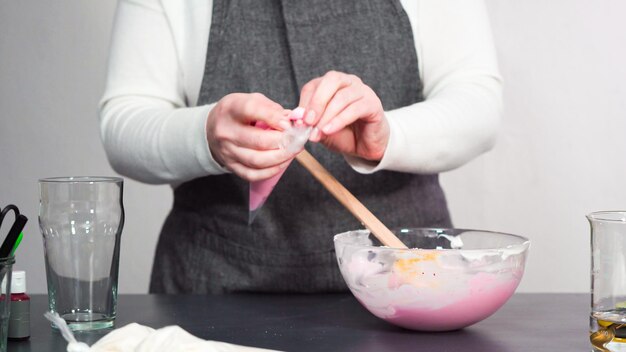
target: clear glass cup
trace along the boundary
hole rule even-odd
[[[626,211],[599,211],[587,215],[591,229],[591,297],[590,340],[594,351],[626,351]]]
[[[123,179],[114,177],[59,177],[39,180],[40,195],[39,224],[43,238],[48,289],[49,310],[58,313],[73,331],[92,330],[113,327],[116,315],[119,258],[121,234],[124,222],[123,195]]]
[[[2,282],[3,290],[0,300],[0,352],[7,352],[7,339],[10,311],[10,299],[6,298],[11,296],[11,287],[12,265],[16,262],[13,256],[5,258],[0,258],[0,282]]]

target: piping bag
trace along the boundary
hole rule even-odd
[[[294,153],[302,149],[307,142],[313,127],[305,125],[302,120],[306,109],[299,107],[290,112],[289,119],[292,123],[291,127],[283,131],[283,136],[280,143],[280,147],[285,149],[290,152]],[[267,179],[253,182],[250,182],[249,189],[249,212],[248,225],[251,225],[258,213],[287,168],[277,174]],[[271,127],[260,121],[255,123],[255,127],[266,129]]]

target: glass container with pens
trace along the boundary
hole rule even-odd
[[[0,352],[7,352],[7,337],[9,325],[10,309],[10,301],[12,274],[12,267],[15,262],[14,253],[23,236],[22,231],[25,226],[27,221],[27,217],[21,214],[16,206],[11,204],[2,209],[0,213],[0,228],[4,228],[2,226],[10,211],[14,213],[14,221],[9,230],[0,247],[0,279],[3,283],[4,289],[0,301]]]

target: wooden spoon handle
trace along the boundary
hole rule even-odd
[[[307,151],[304,150],[295,157],[299,163],[309,171],[336,199],[370,230],[373,235],[375,236],[386,246],[394,248],[407,248],[391,231],[336,179]]]

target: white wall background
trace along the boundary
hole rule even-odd
[[[587,292],[589,285],[589,231],[584,215],[593,210],[626,208],[626,72],[626,23],[623,19],[626,3],[619,0],[592,1],[588,0],[487,0],[505,83],[505,112],[499,141],[495,149],[464,167],[442,176],[456,226],[506,231],[530,237],[533,243],[526,274],[519,290],[538,292]],[[16,267],[27,271],[30,293],[43,293],[46,289],[42,243],[37,224],[38,178],[65,175],[112,175],[98,136],[96,106],[103,89],[108,43],[115,1],[58,0],[54,1],[0,0],[0,206],[15,202],[30,219],[18,255]],[[127,222],[123,233],[120,278],[120,293],[146,293],[158,231],[173,199],[168,186],[147,186],[127,179],[125,191]]]

